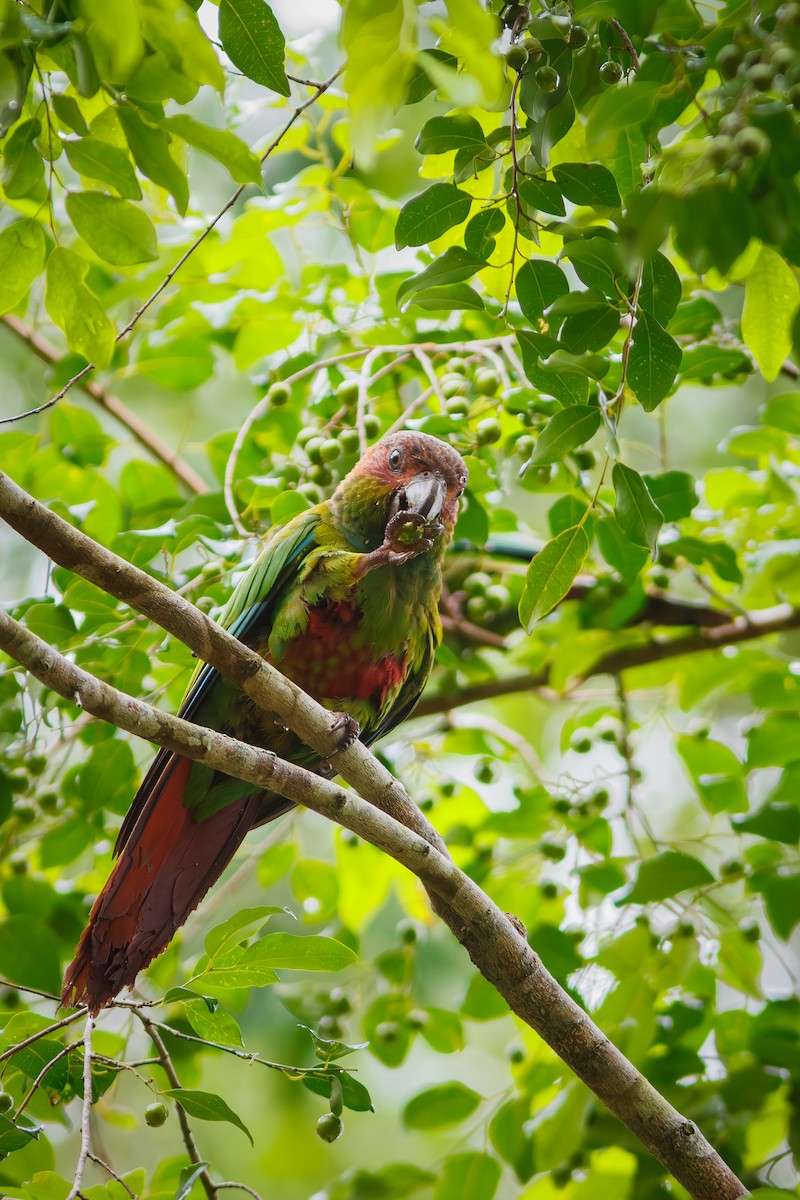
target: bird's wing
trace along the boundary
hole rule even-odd
[[[384,711],[375,714],[375,720],[362,725],[360,739],[369,747],[409,717],[419,700],[429,677],[439,639],[432,624],[425,633],[426,642],[422,656],[415,668],[411,670],[393,703]]]
[[[315,545],[315,535],[320,516],[316,509],[311,509],[296,518],[272,537],[233,592],[218,621],[221,625],[241,641],[246,640],[248,632],[265,619],[287,581],[295,575],[300,563]],[[161,749],[153,761],[121,826],[115,847],[115,854],[119,854],[137,821],[141,809],[172,754],[168,749]],[[178,715],[187,720],[193,719],[210,695],[213,687],[220,677],[215,668],[201,662],[195,670],[184,697]]]

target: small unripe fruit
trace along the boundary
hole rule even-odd
[[[303,447],[313,438],[317,435],[317,429],[312,426],[308,426],[301,428],[297,435],[296,440],[299,446]]]
[[[470,596],[484,595],[487,589],[492,583],[492,578],[487,572],[474,572],[465,579],[464,584],[465,589]]]
[[[479,445],[487,445],[492,444],[498,441],[502,435],[502,430],[499,421],[495,418],[490,417],[480,421],[476,427],[476,436]]]
[[[526,65],[528,61],[528,53],[524,46],[520,44],[515,44],[508,49],[505,55],[505,60],[508,67],[517,72],[521,71]]]
[[[318,1026],[318,1032],[322,1038],[338,1040],[343,1036],[343,1027],[336,1017],[332,1015],[326,1014],[319,1019]]]
[[[357,379],[347,379],[338,385],[336,393],[338,399],[345,405],[350,406],[357,403],[359,395],[359,383]]]
[[[465,397],[457,395],[446,400],[445,406],[445,410],[448,415],[458,418],[467,416],[469,409],[469,404]]]
[[[467,617],[472,621],[479,623],[486,617],[488,610],[488,606],[484,595],[473,596],[468,598],[465,608]]]
[[[751,943],[757,943],[761,936],[761,928],[758,922],[754,920],[741,922],[740,931],[745,940]]]
[[[530,19],[530,14],[527,6],[513,3],[507,5],[503,10],[501,14],[501,18],[505,26],[510,29],[517,25],[518,29],[522,24],[527,24]]]
[[[319,503],[322,499],[322,492],[318,486],[312,482],[306,482],[298,486],[296,490],[313,504]]]
[[[514,445],[514,453],[520,456],[523,460],[527,460],[532,453],[535,445],[534,439],[528,435],[523,435],[517,439]]]
[[[558,889],[556,884],[552,882],[547,882],[539,885],[540,892],[545,899],[555,899],[558,894]]]
[[[479,394],[487,397],[495,395],[500,385],[500,379],[496,372],[492,370],[483,370],[476,373],[475,380],[475,387]]]
[[[315,462],[310,467],[307,474],[310,481],[322,487],[328,486],[332,481],[333,476],[329,468],[323,464]]]
[[[534,63],[540,60],[544,55],[544,50],[541,41],[530,33],[526,33],[522,38],[519,43],[527,51],[528,57],[528,61]]]
[[[743,124],[742,118],[738,112],[726,113],[720,120],[719,125],[719,132],[732,137],[742,128]]]
[[[589,33],[582,25],[573,25],[568,40],[568,44],[571,49],[578,50],[586,46],[589,40]]]
[[[161,1102],[154,1102],[147,1106],[144,1111],[145,1120],[147,1125],[154,1128],[160,1127],[166,1122],[168,1115],[168,1110],[165,1104]]]
[[[30,803],[19,803],[14,806],[14,814],[22,825],[30,825],[35,822],[38,814],[35,806]]]
[[[368,438],[373,438],[378,436],[381,431],[381,421],[375,414],[367,413],[364,418],[364,429]]]
[[[608,85],[615,85],[619,83],[623,76],[623,71],[621,66],[612,60],[608,60],[601,64],[599,71],[599,76],[602,82]]]
[[[340,457],[342,453],[342,447],[339,441],[333,437],[323,442],[320,448],[320,455],[323,463],[333,462]]]
[[[46,769],[48,761],[47,756],[39,754],[30,757],[27,761],[27,768],[30,774],[37,777],[42,775]]]
[[[344,1015],[352,1012],[352,1002],[349,993],[344,989],[340,987],[332,988],[330,993],[328,1006],[331,1013],[339,1015]]]
[[[730,136],[721,132],[710,142],[709,153],[712,160],[717,166],[724,167],[729,163],[735,152],[735,148],[734,139]]]
[[[456,375],[445,375],[441,381],[441,387],[442,393],[446,399],[466,395],[468,391],[468,386],[467,382],[463,377]]]
[[[735,77],[742,62],[742,52],[740,48],[732,44],[722,47],[717,55],[716,62],[717,69],[722,77],[727,80],[731,80]]]
[[[55,812],[58,806],[58,795],[53,791],[49,791],[41,794],[38,798],[38,803],[42,812],[47,813],[51,813]]]
[[[774,79],[774,71],[771,65],[764,63],[756,63],[747,69],[746,75],[748,80],[757,91],[768,91],[772,86]]]
[[[465,360],[459,357],[453,357],[448,360],[447,365],[448,371],[455,374],[462,374],[466,373],[468,366]]]
[[[587,736],[580,736],[571,738],[571,748],[577,753],[584,754],[589,752],[592,747],[592,740]]]
[[[318,436],[314,436],[305,443],[305,450],[310,462],[318,464],[322,462],[321,453],[321,448],[323,444],[323,439]]]
[[[521,1044],[513,1043],[506,1049],[506,1054],[510,1062],[515,1065],[519,1065],[525,1061],[525,1049]]]
[[[724,877],[731,877],[742,874],[745,868],[741,859],[730,859],[723,862],[720,867],[720,874]]]
[[[340,1137],[343,1131],[343,1125],[341,1119],[332,1112],[325,1113],[317,1120],[315,1130],[318,1136],[325,1142],[332,1143]]]
[[[734,139],[736,150],[746,158],[756,157],[767,152],[770,147],[770,140],[767,134],[760,129],[753,127],[747,127],[738,132]]]
[[[290,388],[284,382],[277,382],[270,387],[267,393],[267,400],[270,405],[276,407],[284,406],[289,401],[291,394]]]
[[[492,612],[500,612],[508,606],[510,602],[510,595],[507,588],[501,584],[493,584],[487,588],[485,594],[488,610]]]
[[[357,429],[349,428],[343,428],[338,435],[338,440],[345,454],[349,454],[358,450],[359,446],[359,435]]]
[[[29,865],[26,858],[20,854],[13,854],[9,860],[9,865],[12,873],[18,876],[22,876],[28,873],[29,869]]]
[[[544,93],[553,93],[558,88],[559,82],[559,77],[557,71],[549,65],[545,65],[538,67],[535,73],[535,79],[537,84]]]
[[[567,799],[562,797],[554,800],[553,805],[554,811],[564,815],[569,814],[572,810],[572,803]]]
[[[402,942],[407,945],[412,945],[416,943],[418,939],[418,930],[415,922],[407,917],[397,923],[396,931]]]
[[[474,774],[477,781],[484,784],[491,784],[495,779],[495,773],[493,765],[489,759],[481,759],[476,764],[474,768]]]

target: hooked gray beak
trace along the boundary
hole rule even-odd
[[[416,476],[407,484],[396,492],[392,501],[392,515],[402,511],[408,511],[416,513],[428,521],[437,521],[441,515],[447,492],[447,485],[441,476],[432,472],[425,472]]]

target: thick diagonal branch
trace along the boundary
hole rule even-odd
[[[436,907],[486,979],[502,994],[513,1011],[535,1030],[684,1187],[697,1200],[731,1200],[749,1194],[693,1123],[684,1119],[607,1038],[551,976],[515,924],[470,878],[428,841],[356,795],[266,752],[161,712],[110,687],[73,664],[4,613],[0,613],[0,646],[46,685],[98,717],[219,770],[276,791],[346,827],[409,868],[442,903]]]

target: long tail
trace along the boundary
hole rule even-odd
[[[127,835],[112,874],[97,899],[64,980],[62,1005],[87,1004],[92,1014],[109,1003],[123,987],[132,985],[139,971],[164,950],[175,933],[223,871],[247,833],[257,821],[262,797],[256,794],[230,803],[199,823],[182,802],[192,764],[187,758],[170,755],[146,797],[136,797],[142,803],[134,826]]]

